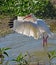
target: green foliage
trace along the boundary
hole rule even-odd
[[[26,55],[23,56],[21,52],[16,59],[13,59],[14,62],[15,60],[18,64],[19,65],[28,65],[28,63],[25,59],[25,57]]]
[[[41,18],[46,17],[50,17],[51,18],[56,17],[56,10],[53,5],[49,0],[0,0],[0,14],[3,14],[13,16],[19,16],[17,15],[22,16],[29,14],[30,13],[34,13],[37,17]]]
[[[48,56],[50,60],[51,60],[56,57],[56,51],[54,50],[49,52],[48,51]]]
[[[4,59],[4,55],[3,55],[4,53],[7,57],[8,55],[9,54],[5,51],[11,49],[9,48],[0,48],[0,58],[2,58],[3,57]]]
[[[37,10],[36,16],[37,15],[42,18],[42,17],[46,18],[50,17],[51,18],[56,17],[56,10],[51,2],[48,0],[42,1],[44,0],[39,0],[39,4],[36,6],[40,8]]]

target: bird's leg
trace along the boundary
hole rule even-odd
[[[43,36],[43,40],[42,44],[43,42],[43,46],[44,48],[45,41],[44,34]]]

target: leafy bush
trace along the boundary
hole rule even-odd
[[[56,57],[56,51],[54,50],[52,51],[51,51],[47,53],[50,60],[51,60]]]
[[[22,16],[29,14],[30,13],[34,13],[37,17],[41,18],[46,17],[44,18],[48,17],[46,18],[50,17],[51,18],[56,17],[56,10],[53,5],[49,0],[0,0],[0,14],[3,14],[13,16],[19,16],[17,15]]]
[[[7,52],[5,51],[11,49],[9,48],[0,48],[0,64],[2,64],[4,60],[5,56],[3,55],[9,56]]]
[[[11,49],[9,48],[0,48],[0,58],[5,56],[3,55],[4,53],[7,57],[8,55],[6,51],[7,50]]]
[[[56,17],[56,8],[54,8],[53,4],[48,0],[43,1],[43,0],[40,1],[40,0],[39,1],[39,4],[38,2],[37,7],[40,9],[37,9],[36,15],[37,15],[42,18],[44,17],[45,18],[50,18],[48,17],[52,18]]]
[[[16,59],[13,59],[13,61],[16,61],[18,65],[29,65],[25,58],[26,55],[23,56],[21,52]]]

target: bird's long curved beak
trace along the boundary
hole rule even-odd
[[[31,18],[31,15],[28,15],[23,18],[23,19],[30,18]]]

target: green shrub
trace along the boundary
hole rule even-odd
[[[20,15],[18,16],[23,16],[29,14],[29,13],[33,13],[39,18],[47,18],[45,17],[50,18],[55,18],[56,16],[56,9],[53,5],[49,0],[0,0],[0,14],[3,15],[1,14],[5,15],[16,16]]]
[[[2,64],[4,60],[5,56],[3,55],[9,56],[7,52],[5,51],[11,49],[9,48],[0,48],[0,64]]]
[[[18,65],[29,65],[25,58],[26,55],[23,56],[21,52],[17,57],[16,59],[13,59],[13,61],[16,61]]]

